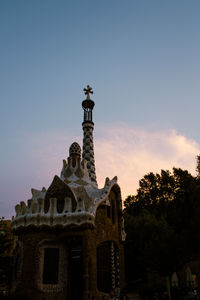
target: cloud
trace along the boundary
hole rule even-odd
[[[114,125],[94,132],[96,170],[99,187],[102,187],[107,176],[111,178],[117,175],[122,191],[123,198],[130,194],[134,194],[138,186],[139,179],[149,172],[160,172],[161,169],[167,169],[172,170],[173,166],[185,169],[195,175],[196,163],[196,157],[200,150],[200,145],[195,141],[180,134],[176,130],[160,131],[156,131],[152,132],[141,129],[131,128],[125,125]],[[68,157],[68,150],[72,142],[77,141],[82,146],[82,136],[79,136],[74,139],[73,134],[68,134],[60,132],[52,132],[39,135],[32,139],[32,143],[37,144],[37,149],[32,154],[32,162],[38,166],[35,172],[37,181],[43,185],[52,180],[54,174],[59,174],[62,167],[62,159]]]
[[[143,129],[133,128],[123,125],[108,126],[94,131],[96,170],[99,187],[103,186],[106,177],[112,178],[117,175],[119,184],[121,188],[123,200],[128,194],[134,194],[138,186],[138,182],[143,176],[149,172],[160,172],[161,169],[167,169],[172,170],[173,166],[186,169],[195,175],[196,163],[196,157],[200,152],[200,146],[197,142],[182,135],[174,130],[164,131],[157,131],[151,132]],[[13,152],[13,157],[12,164],[7,164],[0,177],[1,194],[0,211],[1,215],[9,217],[14,214],[14,206],[21,201],[25,201],[31,197],[31,187],[41,189],[44,185],[47,189],[55,174],[59,175],[62,167],[62,160],[68,158],[68,150],[72,142],[76,141],[82,146],[82,135],[74,137],[74,132],[56,131],[52,132],[42,132],[32,135],[26,134],[18,141],[18,145]]]
[[[178,133],[174,130],[151,132],[140,129],[129,128],[125,126],[115,126],[103,130],[102,137],[96,140],[95,145],[96,163],[97,175],[100,183],[103,184],[103,181],[106,176],[112,177],[117,175],[119,184],[121,186],[123,199],[128,195],[136,192],[139,180],[146,174],[150,172],[160,172],[161,169],[167,169],[172,170],[173,167],[179,167],[183,169],[186,169],[194,175],[195,175],[196,163],[196,157],[200,152],[200,146],[197,142]]]

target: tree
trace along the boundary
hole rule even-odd
[[[13,239],[12,237],[10,225],[10,220],[5,220],[2,216],[0,219],[0,291],[8,289],[9,282],[11,274],[12,254]]]
[[[134,215],[140,214],[141,209],[145,208],[153,213],[159,217],[160,215],[166,218],[168,223],[174,227],[175,231],[182,230],[187,222],[191,220],[191,216],[193,212],[193,200],[197,186],[197,182],[196,178],[191,175],[188,171],[180,169],[173,168],[173,172],[161,170],[161,174],[155,173],[150,173],[144,176],[139,182],[139,188],[136,195],[132,196],[128,196],[124,203],[125,208],[125,212]]]
[[[137,272],[135,275],[139,277],[145,275],[145,270],[150,269],[156,271],[161,275],[167,276],[176,271],[188,261],[193,250],[190,246],[192,226],[195,227],[193,217],[197,207],[197,198],[198,180],[185,170],[173,168],[173,172],[161,170],[160,174],[149,173],[142,178],[139,182],[139,188],[136,195],[127,197],[125,201],[124,218],[125,216],[125,227],[127,234],[127,240],[126,245],[127,271],[129,279],[131,279],[131,269]],[[198,204],[200,211],[200,204]]]
[[[197,167],[196,165],[197,178],[200,179],[200,155],[197,155],[196,160],[197,158]]]
[[[6,221],[5,222],[4,217],[0,217],[0,256],[4,255],[10,246],[10,238],[8,234],[8,231]]]
[[[134,216],[127,214],[125,216],[125,226],[127,235],[127,239],[125,249],[126,264],[127,276],[129,280],[140,278],[145,276],[146,270],[157,271],[160,275],[165,276],[171,275],[175,271],[185,264],[188,259],[186,241],[182,236],[177,234],[162,216],[159,220],[153,213],[144,209],[140,215]]]

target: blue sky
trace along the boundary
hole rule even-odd
[[[81,124],[82,120],[81,101],[85,98],[82,90],[88,83],[93,87],[95,104],[94,112],[97,174],[102,185],[104,176],[118,175],[123,197],[135,190],[139,179],[150,170],[158,171],[162,168],[171,168],[175,165],[195,172],[195,156],[200,152],[199,122],[200,100],[200,33],[200,2],[196,0],[189,1],[181,0],[165,1],[157,0],[87,0],[83,1],[51,0],[1,0],[0,5],[0,78],[1,91],[0,134],[1,141],[0,156],[1,169],[0,174],[0,214],[9,217],[14,213],[14,205],[30,198],[30,188],[48,187],[53,177],[61,168],[62,159],[67,157],[70,144],[77,139],[81,144],[82,134]],[[120,173],[124,165],[129,171]]]

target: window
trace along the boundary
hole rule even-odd
[[[43,274],[43,284],[58,284],[58,280],[59,264],[59,248],[44,248],[44,255]]]
[[[103,243],[97,248],[97,286],[99,290],[100,291],[108,293],[111,289],[114,289],[120,286],[120,268],[119,257],[118,248],[116,244],[112,241],[108,241]]]
[[[112,201],[112,223],[115,224],[115,203],[116,202]]]
[[[111,211],[110,206],[107,206],[107,216],[109,219],[111,215]]]
[[[98,247],[97,250],[97,285],[99,290],[103,292],[109,292],[111,289],[111,259],[110,248],[110,244],[111,243],[107,242]]]

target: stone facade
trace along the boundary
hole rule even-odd
[[[44,187],[41,191],[32,189],[32,198],[27,203],[22,202],[15,207],[16,215],[12,220],[13,231],[18,237],[18,245],[15,260],[15,270],[13,282],[12,293],[23,299],[54,300],[54,299],[85,300],[93,296],[99,300],[112,289],[119,290],[123,288],[125,283],[124,268],[123,243],[125,239],[123,224],[121,192],[115,176],[112,180],[106,178],[104,188],[98,189],[96,179],[94,157],[92,111],[94,103],[87,94],[87,99],[83,101],[84,115],[83,129],[84,133],[83,149],[84,153],[81,160],[81,148],[76,142],[71,145],[67,162],[63,160],[63,167],[60,177],[55,176],[47,191]],[[85,137],[89,135],[89,142]]]

